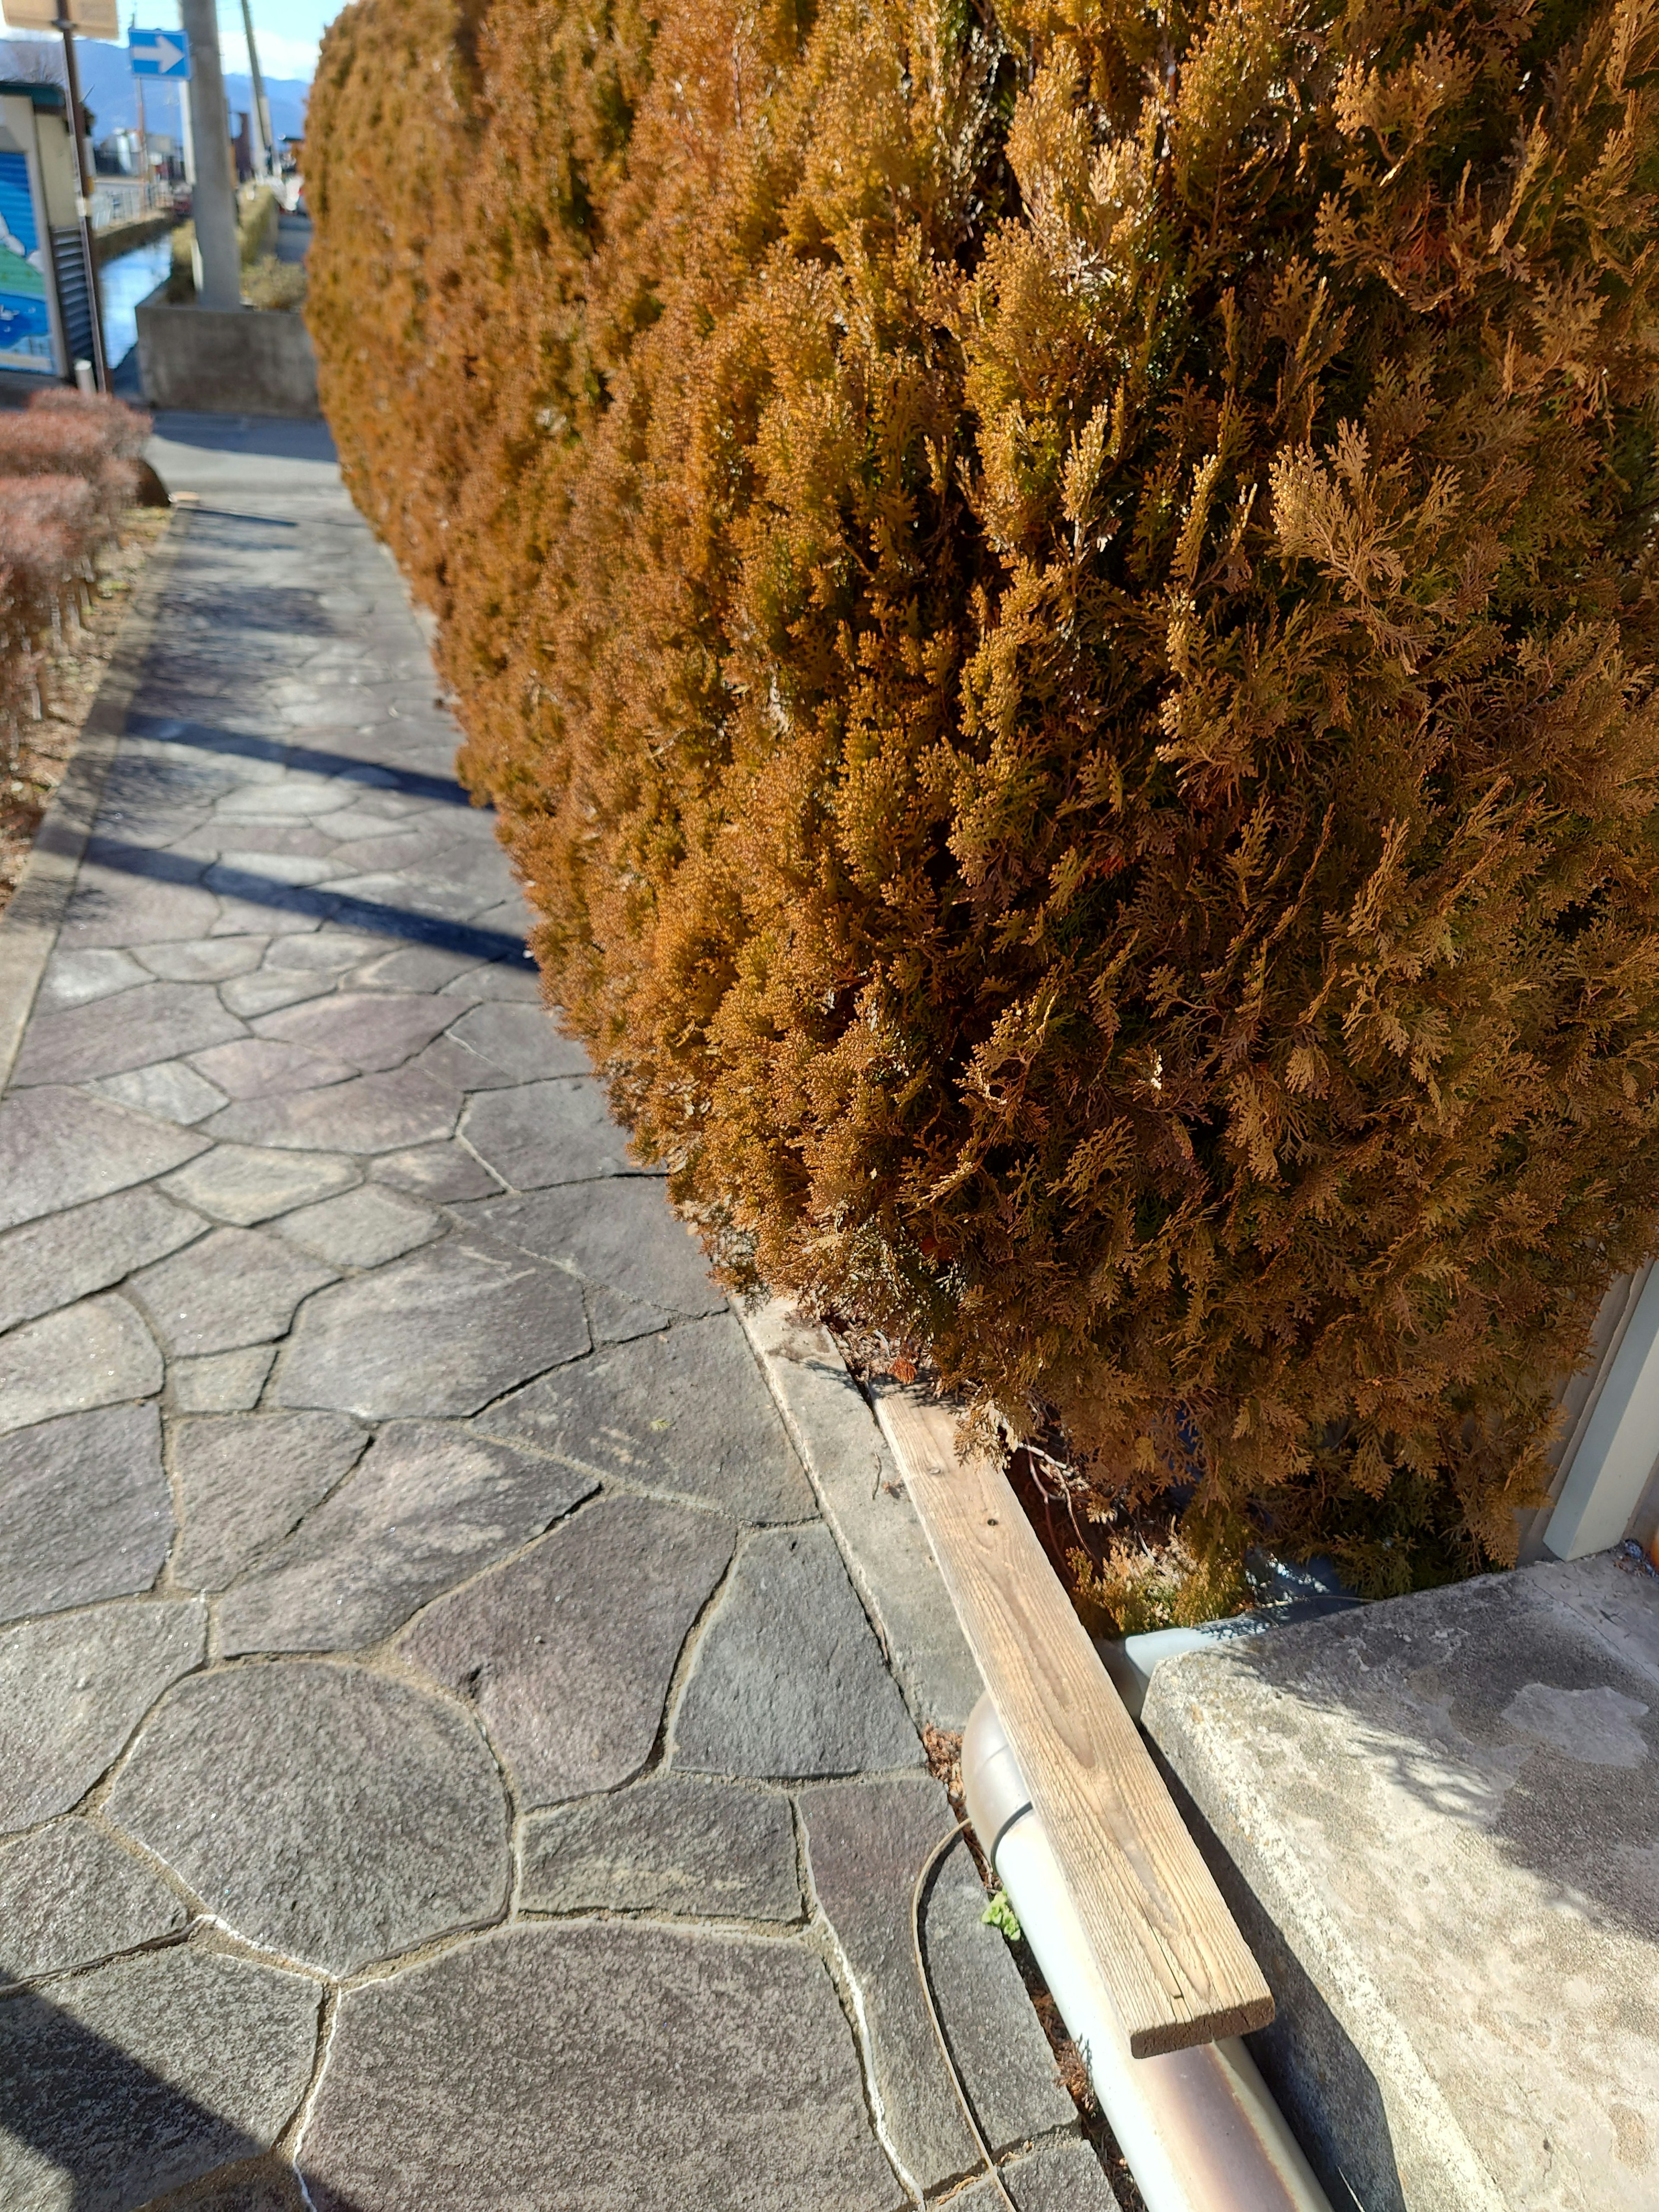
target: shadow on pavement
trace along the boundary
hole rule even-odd
[[[0,1999],[0,2199],[13,2212],[130,2212],[160,2200],[209,2212],[284,2212],[304,2204],[290,2168],[269,2156],[270,2146],[161,2075],[36,1990]],[[242,2168],[219,2193],[214,2179],[225,2167]],[[354,2209],[331,2196],[336,2212]],[[0,1984],[10,1978],[0,1964]]]
[[[518,964],[532,958],[521,936],[312,887],[294,885],[251,872],[94,837],[86,848],[86,863],[103,869],[164,882],[204,886],[221,896],[314,917],[342,927],[428,945],[482,963]]]
[[[162,411],[155,415],[155,434],[167,442],[215,452],[336,465],[338,456],[326,424],[320,418],[303,419],[216,415]]]
[[[285,740],[228,731],[208,725],[136,711],[128,714],[125,736],[264,762],[365,785],[457,807],[470,808],[473,800],[457,780],[398,768],[355,756],[298,744]]]

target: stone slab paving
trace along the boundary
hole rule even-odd
[[[350,509],[315,428],[173,418],[156,449],[164,477],[192,492],[147,665],[0,1109],[0,2203],[9,2212],[893,2212],[920,2203],[990,2203],[926,2024],[909,1959],[908,1893],[923,1856],[953,1823],[916,1729],[949,1711],[861,1604],[823,1504],[826,1465],[855,1488],[882,1466],[862,1401],[842,1395],[866,1440],[843,1452],[762,1358],[617,1128],[584,1058],[541,1007],[516,892],[490,827],[453,780],[454,733],[397,574]],[[960,1845],[932,1893],[928,1951],[958,2058],[1024,2212],[1111,2212],[1111,2196]]]

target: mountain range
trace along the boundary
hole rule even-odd
[[[77,42],[84,101],[93,116],[93,137],[99,141],[113,131],[137,126],[137,114],[135,85],[125,47],[84,38]],[[267,75],[264,83],[276,138],[303,136],[309,82],[275,79]],[[61,57],[54,41],[0,40],[0,77],[14,75],[38,77],[44,59],[61,79]],[[177,91],[173,84],[147,79],[144,91],[148,126],[176,139],[179,136]],[[249,76],[226,72],[225,86],[234,127],[238,112],[251,108],[252,92]]]

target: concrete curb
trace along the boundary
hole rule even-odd
[[[9,1078],[46,965],[52,950],[96,817],[105,781],[153,642],[162,598],[185,530],[181,511],[174,509],[152,553],[117,634],[114,650],[58,789],[50,800],[16,891],[0,920],[0,1090]]]
[[[825,1327],[804,1319],[787,1300],[776,1298],[738,1311],[775,1400],[916,1725],[960,1734],[981,1692],[981,1680],[928,1544],[869,1404]]]

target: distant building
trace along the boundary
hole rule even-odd
[[[98,174],[137,176],[142,173],[143,161],[139,136],[136,130],[118,130],[97,143],[94,149],[94,167]]]

